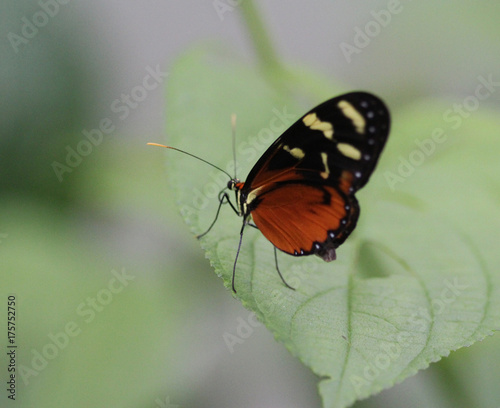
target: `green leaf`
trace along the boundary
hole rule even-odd
[[[344,245],[339,248],[336,262],[326,263],[316,257],[296,258],[279,253],[280,267],[287,281],[298,290],[292,291],[284,286],[275,270],[272,245],[255,229],[246,228],[236,271],[237,296],[247,308],[251,309],[286,347],[321,378],[319,388],[325,407],[343,407],[393,385],[461,347],[469,345],[498,329],[500,318],[498,265],[500,254],[496,247],[500,221],[498,206],[500,166],[497,159],[499,120],[485,109],[475,112],[454,131],[443,115],[453,104],[441,101],[425,101],[403,110],[393,109],[394,127],[379,166],[368,185],[357,195],[362,210],[358,227]],[[217,46],[205,45],[184,55],[171,70],[168,91],[167,130],[170,144],[202,157],[233,174],[230,113],[238,114],[236,135],[237,173],[242,180],[265,149],[282,131],[313,106],[348,89],[340,89],[320,76],[294,70],[283,74],[278,87],[253,67]],[[217,194],[228,182],[227,176],[188,156],[168,151],[169,182],[184,217],[194,234],[205,231],[212,221],[218,205]],[[200,242],[216,272],[229,289],[241,223],[227,204],[213,229]],[[437,127],[443,129],[445,136],[431,138]],[[404,172],[405,159],[411,166]]]

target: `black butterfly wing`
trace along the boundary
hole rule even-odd
[[[244,190],[250,191],[281,177],[280,174],[294,169],[300,178],[315,180],[319,183],[336,186],[345,171],[353,175],[352,186],[353,192],[362,187],[368,180],[376,164],[387,139],[390,128],[390,114],[384,103],[374,95],[364,92],[353,92],[330,99],[311,110],[284,132],[266,151],[251,170],[245,183]]]
[[[379,98],[365,92],[354,92],[328,100],[307,113],[280,136],[263,155],[252,169],[241,191],[240,198],[245,214],[251,213],[254,221],[261,231],[278,249],[293,255],[303,255],[316,254],[328,261],[335,259],[335,250],[354,229],[359,215],[359,207],[354,193],[367,182],[377,162],[388,136],[390,125],[389,111]]]

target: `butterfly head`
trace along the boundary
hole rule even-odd
[[[236,191],[241,190],[244,184],[239,179],[233,178],[232,179],[228,181],[227,186],[228,189],[232,191]]]

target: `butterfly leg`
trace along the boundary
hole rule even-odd
[[[232,289],[234,293],[236,293],[235,284],[235,275],[237,262],[239,254],[241,248],[243,233],[245,226],[248,225],[258,229],[259,228],[255,225],[246,221],[244,218],[242,227],[240,231],[240,237],[237,251],[233,267],[232,282]],[[281,273],[278,265],[277,248],[273,246],[274,251],[275,263],[276,269],[283,283],[290,289],[295,290],[295,288],[289,285],[286,281]]]
[[[197,239],[199,239],[206,235],[212,228],[217,220],[220,212],[220,210],[223,204],[228,203],[230,204],[231,208],[235,211],[238,216],[240,214],[232,203],[227,192],[223,192],[222,190],[220,195],[219,193],[219,204],[215,217],[213,221],[207,230],[203,233],[196,236]]]
[[[246,217],[244,217],[242,227],[240,231],[240,237],[237,251],[233,267],[232,282],[232,289],[234,293],[236,293],[235,284],[235,275],[237,262],[239,254],[241,248],[242,240],[244,229],[247,224]]]
[[[280,271],[278,264],[277,249],[276,247],[272,247],[274,248],[274,253],[276,269],[283,283],[289,288],[293,290],[295,290],[295,288],[289,285],[285,280],[283,276]]]

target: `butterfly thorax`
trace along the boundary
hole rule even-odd
[[[245,188],[245,183],[240,181],[239,179],[232,179],[227,183],[227,188],[235,192],[237,207],[238,207],[239,215],[248,218],[251,212],[257,204],[258,200],[256,200],[258,194],[263,188],[251,189]]]
[[[241,192],[243,188],[244,184],[243,182],[236,178],[232,178],[234,179],[229,180],[227,184],[227,188],[230,190],[235,192],[236,199],[236,203],[238,208],[239,214],[237,215],[243,216],[245,213],[245,208],[244,203],[245,199],[243,196],[243,202],[242,200],[242,196]]]

